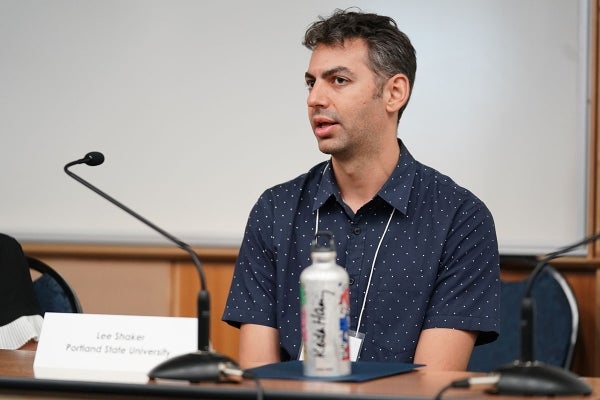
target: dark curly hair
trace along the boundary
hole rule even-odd
[[[385,81],[398,73],[403,74],[408,78],[411,94],[414,83],[417,65],[416,60],[416,52],[409,39],[404,33],[399,30],[396,23],[392,18],[372,13],[366,13],[359,11],[336,9],[330,17],[321,17],[308,27],[302,45],[313,51],[317,45],[322,44],[329,46],[336,45],[342,46],[346,40],[357,39],[363,39],[368,47],[370,67],[377,77],[377,81],[381,89]],[[409,101],[399,110],[398,121],[407,105]]]

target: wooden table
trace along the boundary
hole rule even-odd
[[[164,398],[229,399],[256,399],[256,384],[251,379],[237,384],[207,383],[199,384],[179,383],[150,383],[143,385],[116,384],[93,382],[73,382],[42,380],[33,378],[33,364],[35,353],[31,351],[0,350],[0,399],[10,398],[25,399],[119,399]],[[332,399],[357,400],[434,398],[438,392],[452,381],[475,375],[471,373],[422,371],[417,370],[408,373],[361,383],[339,383],[312,381],[278,380],[270,379],[261,380],[265,399]],[[443,398],[480,399],[501,399],[501,396],[486,394],[481,386],[469,389],[451,389],[444,394]],[[597,399],[600,395],[600,378],[585,378],[593,387],[592,397],[573,397],[579,399]],[[520,399],[517,397],[506,397],[510,399]],[[531,396],[522,398],[531,400]]]

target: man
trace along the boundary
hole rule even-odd
[[[466,368],[474,344],[491,342],[497,337],[499,278],[498,251],[492,215],[481,201],[447,177],[415,160],[397,137],[397,125],[410,97],[416,69],[415,52],[409,40],[390,18],[373,14],[337,10],[330,18],[318,20],[306,31],[304,45],[313,51],[305,77],[308,88],[308,116],[320,150],[332,158],[295,179],[265,191],[251,211],[236,266],[223,320],[240,328],[240,365],[245,368],[297,358],[301,347],[299,275],[310,263],[310,243],[317,230],[330,230],[335,237],[339,264],[346,268],[350,276],[351,328],[363,336],[358,360],[383,360],[420,363],[431,369],[462,370]]]

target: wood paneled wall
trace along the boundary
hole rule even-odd
[[[85,313],[136,315],[148,315],[193,317],[197,316],[196,303],[197,295],[200,288],[199,278],[196,268],[187,253],[177,248],[149,246],[130,246],[24,243],[23,247],[25,252],[44,261],[59,271],[76,290]],[[238,348],[237,330],[222,322],[221,318],[233,272],[233,267],[237,254],[237,249],[229,248],[205,248],[197,250],[206,274],[207,288],[211,297],[211,338],[213,346],[220,352],[237,359]]]
[[[187,254],[176,248],[133,246],[123,246],[40,244],[24,244],[25,253],[42,259],[57,269],[76,289],[85,312],[131,315],[196,316],[196,297],[200,287],[197,271]],[[580,310],[580,323],[579,340],[574,359],[573,371],[585,376],[600,376],[600,343],[596,342],[600,334],[600,261],[589,258],[567,258],[552,264],[563,273],[575,291]],[[197,250],[206,273],[207,283],[211,298],[211,341],[216,350],[235,359],[238,353],[238,330],[220,321],[228,293],[237,251],[233,248],[199,248]],[[530,265],[515,262],[502,264],[502,279],[522,279],[532,270]]]

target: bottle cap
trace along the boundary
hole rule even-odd
[[[331,252],[335,251],[335,243],[333,238],[333,234],[329,231],[318,231],[315,235],[312,243],[311,250],[313,252]]]

